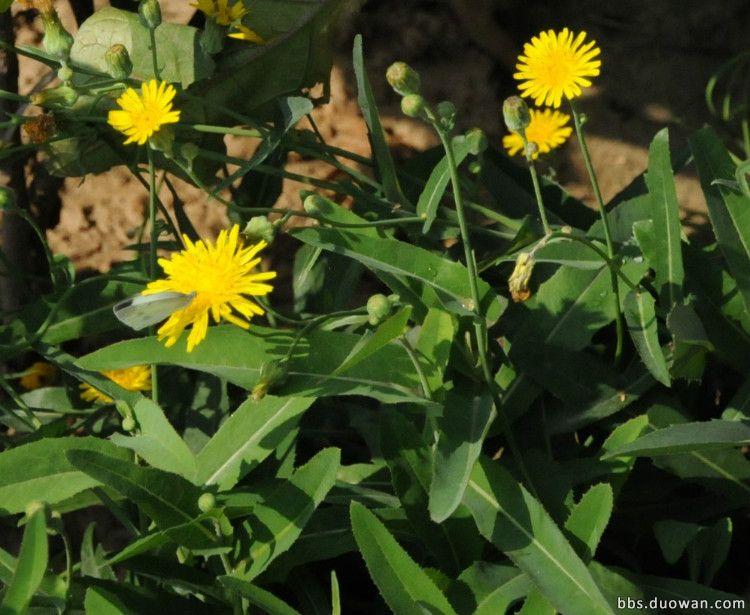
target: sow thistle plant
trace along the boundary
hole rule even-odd
[[[49,248],[26,195],[0,191],[3,224],[11,215],[31,226],[45,275],[23,269],[13,254],[0,253],[0,273],[19,300],[0,325],[0,516],[5,550],[0,550],[0,613],[169,613],[522,613],[607,614],[622,612],[622,600],[657,601],[648,609],[744,612],[747,531],[750,338],[750,231],[743,169],[710,127],[691,135],[688,154],[671,157],[668,130],[659,131],[650,146],[647,172],[608,204],[603,201],[589,153],[579,103],[601,71],[600,47],[583,32],[546,29],[524,46],[518,60],[517,87],[499,107],[509,134],[493,135],[463,125],[462,111],[449,100],[428,100],[416,69],[397,61],[383,74],[406,115],[434,129],[441,145],[402,162],[389,151],[358,35],[352,52],[359,101],[373,155],[361,156],[326,143],[315,126],[310,89],[328,78],[331,30],[346,4],[335,0],[286,3],[284,32],[273,3],[198,0],[204,27],[165,23],[156,0],[142,0],[133,12],[102,8],[67,35],[49,2],[32,2],[44,16],[44,51],[3,42],[3,48],[50,65],[59,79],[28,97],[7,90],[7,129],[22,128],[23,141],[3,145],[0,158],[17,161],[37,153],[55,174],[81,178],[121,166],[149,193],[142,228],[133,232],[132,256],[101,275],[80,272]],[[695,243],[681,228],[673,174],[689,163],[698,171],[717,240]],[[575,132],[592,185],[594,210],[574,198],[546,174]],[[178,179],[202,190],[211,206],[225,211],[230,222],[214,236],[200,234],[182,203]],[[289,152],[331,167],[328,180],[293,172],[285,166]],[[284,178],[301,183],[300,208],[278,206]],[[247,142],[250,157],[230,156],[223,145],[226,134]],[[273,72],[269,67],[294,67],[294,83]],[[32,119],[19,111],[30,103],[45,109]]]

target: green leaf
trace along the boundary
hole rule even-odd
[[[564,615],[577,615],[581,613],[599,613],[612,615],[612,611],[583,563],[541,504],[518,483],[496,462],[481,457],[474,469],[463,501],[471,511],[480,532],[527,574],[548,600]]]
[[[40,506],[28,517],[24,532],[20,551],[12,578],[6,589],[0,608],[0,615],[21,615],[27,612],[27,607],[43,580],[48,561],[48,550],[46,512],[44,507]]]
[[[652,456],[681,454],[687,452],[719,450],[729,448],[736,448],[750,443],[750,423],[736,421],[712,420],[710,421],[678,424],[669,426],[646,434],[626,445],[607,453],[604,458],[627,455],[634,456]]]
[[[141,467],[129,462],[120,461],[93,451],[72,449],[66,452],[67,459],[77,468],[131,500],[162,529],[188,524],[201,514],[198,508],[198,499],[202,493],[197,487],[181,477],[157,469]],[[189,526],[180,538],[187,547],[204,548],[215,545],[218,539],[204,526],[198,524]]]
[[[494,615],[506,613],[512,604],[532,591],[533,586],[528,576],[513,566],[501,565],[482,561],[478,561],[462,572],[448,589],[448,597],[458,613],[462,615]]]
[[[379,325],[372,335],[362,336],[361,340],[356,344],[347,358],[331,374],[335,376],[344,373],[389,343],[403,335],[412,311],[412,306],[404,306],[395,314]]]
[[[333,569],[331,572],[331,615],[341,615],[340,590],[338,581],[337,576]]]
[[[323,500],[333,485],[340,462],[340,450],[333,448],[328,448],[318,453],[306,464],[295,471],[293,475],[269,496],[263,504],[257,504],[247,522],[252,542],[248,555],[248,567],[241,575],[246,580],[251,580],[266,569],[269,564],[280,554],[288,550],[299,536],[310,517]]]
[[[579,552],[585,564],[592,560],[597,547],[611,516],[613,508],[613,490],[607,483],[600,483],[590,488],[581,498],[572,510],[565,524],[565,529],[583,549]]]
[[[304,243],[355,259],[371,269],[393,275],[410,278],[418,282],[421,288],[422,299],[428,307],[442,307],[451,312],[462,315],[469,315],[472,307],[471,291],[467,269],[460,263],[447,259],[417,246],[391,238],[376,237],[330,228],[312,227],[294,231],[294,236]],[[489,325],[494,324],[502,313],[508,301],[498,296],[487,283],[480,279],[478,283],[481,307]],[[423,291],[431,291],[427,296]]]
[[[409,556],[372,512],[356,501],[352,501],[350,509],[352,527],[355,538],[371,576],[389,607],[397,615],[422,615],[426,612],[449,615],[455,613],[445,596],[424,571]]]
[[[437,419],[438,431],[438,440],[434,452],[433,472],[429,495],[429,510],[431,518],[438,523],[445,521],[456,509],[462,501],[473,467],[481,452],[484,439],[496,414],[492,397],[488,392],[474,395],[454,389],[446,395],[442,415]]]
[[[223,586],[247,599],[250,603],[269,615],[300,615],[299,612],[266,590],[261,588],[246,581],[229,576],[219,576],[218,580]]]
[[[128,461],[130,454],[107,441],[91,437],[72,437],[66,438],[44,439],[18,446],[0,453],[0,515],[16,514],[23,511],[29,503],[40,500],[51,504],[55,504],[87,489],[101,485],[98,480],[82,472],[68,461],[66,453],[73,450],[93,451],[106,455],[118,463]]]
[[[133,63],[132,78],[143,80],[155,78],[150,48],[149,30],[142,24],[137,13],[106,7],[97,11],[79,26],[71,52],[71,61],[75,65],[102,73],[107,73],[105,54],[112,44],[121,44],[125,46]],[[164,21],[155,31],[161,80],[173,83],[180,83],[184,89],[195,81],[209,77],[213,71],[213,60],[203,52],[198,42],[199,32],[196,28]]]
[[[746,309],[750,309],[750,200],[739,191],[722,184],[715,184],[716,179],[734,181],[735,167],[728,152],[715,132],[710,128],[704,128],[694,133],[689,139],[690,146],[700,178],[708,209],[708,213],[720,248],[726,260],[729,270],[736,281],[745,303]]]
[[[436,308],[430,308],[421,326],[415,348],[419,357],[426,360],[427,365],[423,369],[426,379],[431,391],[435,391],[443,385],[443,377],[449,361],[452,343],[456,332],[456,325],[455,318],[450,314]]]
[[[666,562],[672,565],[676,563],[680,558],[689,544],[701,530],[701,526],[697,524],[671,520],[661,520],[654,524],[654,533],[663,555]]]
[[[295,397],[282,398],[268,395],[259,401],[248,399],[238,407],[197,455],[198,483],[207,485],[216,484],[222,490],[229,489],[261,463],[297,425],[303,413],[311,404],[313,400],[309,398]]]
[[[362,40],[362,36],[358,34],[354,38],[353,55],[353,64],[357,85],[358,95],[357,100],[368,128],[369,136],[372,149],[378,168],[386,197],[392,202],[404,205],[408,203],[399,183],[395,168],[380,120],[379,114],[366,71],[364,64]]]
[[[140,434],[129,437],[116,433],[111,436],[111,440],[118,446],[133,450],[153,467],[179,475],[195,484],[198,471],[195,458],[185,442],[176,432],[158,405],[151,400],[145,398],[133,405],[133,412],[140,430]]]
[[[422,230],[423,235],[428,233],[437,215],[438,207],[445,193],[450,177],[450,173],[447,158],[443,157],[433,169],[419,197],[416,208],[417,215],[423,216],[425,220]],[[452,145],[456,166],[460,165],[469,153],[469,146],[466,139],[463,135],[458,135],[452,138]]]
[[[685,378],[689,380],[700,380],[705,364],[707,354],[714,351],[714,345],[710,340],[701,320],[691,304],[675,304],[666,319],[667,326],[673,338],[673,344],[671,372],[673,378]]]
[[[654,377],[660,382],[667,386],[672,386],[666,362],[659,343],[655,310],[655,302],[652,296],[647,292],[640,292],[633,289],[624,299],[624,313],[630,335],[643,362]]]
[[[652,200],[653,208],[652,214],[655,227],[659,229],[658,239],[655,243],[656,260],[652,264],[656,274],[654,282],[657,289],[666,286],[665,294],[669,307],[682,300],[682,287],[684,279],[684,271],[681,248],[681,230],[678,203],[669,150],[669,131],[665,127],[654,138],[649,149],[649,162],[648,171],[645,175],[645,181]]]
[[[389,344],[361,362],[343,376],[330,376],[350,353],[361,336],[353,334],[316,330],[302,337],[288,365],[288,378],[278,392],[285,395],[301,397],[317,397],[329,395],[366,395],[388,403],[399,401],[414,401],[430,405],[430,402],[418,396],[419,379],[405,350],[399,344]],[[94,370],[115,369],[143,363],[169,364],[210,373],[250,391],[258,381],[261,367],[264,363],[284,357],[295,336],[291,332],[256,326],[247,331],[232,325],[209,327],[206,338],[189,354],[182,339],[169,349],[154,337],[150,337],[120,342],[94,352],[78,360],[78,364],[85,369]]]

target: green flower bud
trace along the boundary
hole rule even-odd
[[[315,193],[311,193],[304,199],[303,203],[303,207],[305,211],[309,214],[314,215],[320,215],[323,208],[325,208],[325,202],[323,198],[319,195]]]
[[[53,10],[49,11],[41,12],[41,16],[44,29],[43,48],[51,55],[64,60],[69,58],[71,49],[73,44],[73,37],[65,29],[60,21],[56,12]]]
[[[445,130],[452,130],[455,125],[456,113],[456,107],[451,101],[443,101],[437,104],[436,110],[440,123]]]
[[[202,49],[206,54],[213,55],[221,51],[224,45],[224,41],[226,33],[226,29],[221,26],[213,18],[207,18],[204,29],[199,36],[199,43]]]
[[[375,294],[368,298],[366,306],[370,324],[374,326],[379,324],[390,314],[392,307],[391,303],[385,295],[381,294]]]
[[[58,78],[66,83],[70,82],[73,77],[74,73],[73,71],[67,64],[63,64],[57,72]]]
[[[137,425],[136,421],[133,416],[126,416],[122,421],[121,425],[123,430],[128,432],[132,432],[136,429]]]
[[[79,95],[74,89],[66,85],[45,90],[32,94],[30,98],[32,104],[47,108],[68,108],[75,104],[78,99]]]
[[[203,513],[207,513],[215,508],[216,504],[215,496],[211,493],[203,493],[198,499],[198,507]]]
[[[133,65],[127,49],[123,44],[116,44],[109,47],[105,54],[105,58],[108,74],[113,78],[119,80],[124,80],[129,77],[133,69]]]
[[[144,26],[151,30],[156,29],[161,24],[162,18],[160,6],[158,0],[141,0],[138,9],[141,22]]]
[[[425,100],[420,94],[410,94],[403,97],[401,101],[401,110],[406,116],[416,118],[424,115],[426,104]]]
[[[419,74],[407,64],[404,62],[395,62],[386,70],[386,80],[397,93],[403,96],[419,93],[421,84]]]
[[[225,514],[220,514],[217,519],[220,534],[225,537],[233,536],[234,529],[230,521]]]
[[[262,240],[269,244],[273,242],[276,230],[274,224],[268,220],[267,216],[253,216],[248,222],[243,231],[243,235],[251,242],[257,242]]]
[[[467,132],[465,136],[469,151],[473,155],[478,155],[486,150],[488,146],[488,140],[486,134],[479,128],[472,128]]]
[[[525,101],[520,96],[510,96],[503,103],[503,115],[506,126],[509,130],[523,135],[531,120],[529,108]]]
[[[287,379],[288,372],[285,361],[274,360],[265,362],[261,367],[258,383],[254,386],[251,392],[251,396],[253,400],[258,401],[262,399],[267,393],[283,383]]]

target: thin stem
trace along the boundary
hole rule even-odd
[[[615,253],[614,244],[604,203],[598,181],[594,170],[579,113],[573,101],[569,100],[577,136],[599,211],[603,226],[608,255],[610,259],[614,261]],[[619,363],[622,354],[624,333],[623,318],[620,305],[619,287],[616,273],[610,269],[615,306],[616,338],[615,363]]]
[[[157,80],[161,81],[161,77],[160,72],[158,65],[157,49],[156,44],[155,32],[155,28],[149,28],[150,43],[150,47],[153,66],[154,75]]]
[[[149,144],[147,146],[149,176],[149,212],[150,234],[150,262],[149,273],[152,280],[156,279],[157,271],[157,245],[158,247],[157,211],[156,177],[153,152]],[[151,385],[152,383],[151,396],[153,401],[158,404],[158,369],[156,364],[151,364]],[[150,333],[153,335],[154,331],[152,326]]]
[[[535,196],[545,235],[549,235],[551,233],[551,229],[547,217],[543,202],[540,185],[536,168],[533,160],[530,155],[527,158],[528,165],[534,189]]]

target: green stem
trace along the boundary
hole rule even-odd
[[[150,47],[153,66],[154,75],[157,80],[161,81],[160,71],[158,67],[158,62],[156,42],[155,33],[155,28],[149,28],[150,43]]]
[[[597,204],[598,210],[602,221],[607,249],[607,254],[611,261],[615,259],[615,251],[610,226],[598,181],[593,167],[580,116],[573,101],[569,101],[577,136]],[[620,304],[619,287],[616,273],[610,269],[614,301],[615,303],[616,338],[615,363],[619,363],[622,354],[624,333],[623,318]]]
[[[151,280],[156,279],[157,273],[157,245],[158,247],[157,211],[156,175],[155,171],[153,149],[147,143],[147,149],[149,176],[149,212],[150,234],[150,263],[149,272]],[[151,396],[153,401],[158,404],[158,369],[156,364],[151,364],[151,379],[152,383]],[[150,333],[153,335],[154,331],[152,326]]]
[[[551,233],[551,229],[547,217],[543,202],[540,185],[536,168],[533,160],[530,155],[527,158],[528,165],[531,177],[537,204],[545,235],[549,235]]]

